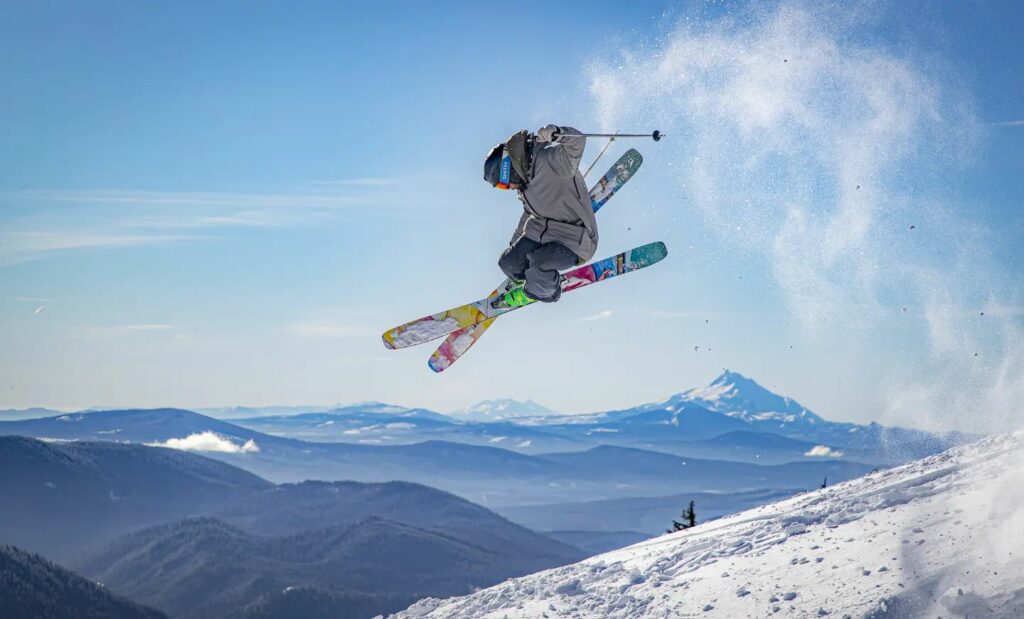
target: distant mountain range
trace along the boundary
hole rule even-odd
[[[934,453],[977,437],[954,433],[940,435],[914,430],[828,421],[791,398],[775,394],[744,375],[727,370],[705,387],[685,390],[666,399],[626,409],[579,415],[560,415],[532,401],[501,399],[485,401],[447,415],[426,409],[371,402],[340,406],[291,406],[201,410],[219,419],[231,418],[230,431],[240,435],[239,426],[266,434],[312,442],[386,446],[441,441],[493,447],[531,455],[588,449],[603,444],[634,447],[714,459],[780,463],[818,457],[833,457],[880,465],[890,465]],[[106,435],[92,436],[100,440],[143,440],[118,434],[125,431],[113,418]],[[0,412],[0,422],[41,416],[46,409],[34,409],[6,417]],[[48,415],[72,422],[88,412]],[[187,438],[180,435],[144,439],[149,441]],[[207,419],[196,425],[219,432]],[[776,436],[794,440],[784,448]],[[0,431],[22,432],[15,425],[6,430],[0,424]],[[179,415],[171,409],[164,409],[166,415]],[[714,444],[701,442],[716,439]]]
[[[496,447],[445,441],[434,441],[390,446],[343,443],[315,443],[265,434],[186,411],[163,409],[150,411],[118,411],[65,415],[54,418],[0,423],[0,432],[64,440],[118,440],[196,450],[280,483],[316,478],[377,482],[407,480],[447,490],[486,506],[498,506],[660,495],[690,491],[740,491],[765,488],[808,488],[817,486],[822,478],[847,479],[871,469],[872,465],[825,458],[800,456],[798,461],[769,466],[740,461],[711,460],[614,444],[573,441],[574,451],[530,455]],[[704,421],[724,430],[744,422],[697,408],[692,415],[679,415],[679,424],[662,423],[678,413],[656,411],[621,420],[615,433],[594,433],[585,425],[575,424],[569,429],[619,443],[702,435],[690,429],[691,422],[699,429]],[[524,427],[526,433],[537,432],[533,427]],[[471,424],[479,428],[494,424]],[[427,417],[424,424],[437,423]]]
[[[63,412],[57,410],[35,407],[36,408],[16,409],[4,409],[0,410],[0,421],[12,421],[46,417],[59,415]]]
[[[505,421],[525,417],[557,415],[557,413],[531,400],[521,401],[506,398],[500,399],[486,400],[473,405],[453,412],[451,416],[462,420],[482,422]]]
[[[833,457],[886,466],[933,453],[977,437],[954,433],[939,435],[913,430],[827,421],[792,399],[772,393],[753,380],[735,372],[726,371],[705,387],[687,390],[661,401],[621,410],[579,415],[557,415],[534,403],[500,400],[483,402],[448,416],[435,412],[376,403],[361,404],[314,413],[236,419],[236,424],[266,433],[316,442],[341,442],[368,445],[397,445],[436,440],[496,447],[527,454],[581,450],[604,444],[634,447],[714,459],[739,460],[754,463],[780,463],[818,457]],[[778,437],[793,439],[785,448]],[[714,438],[716,443],[699,444]]]
[[[788,491],[817,487],[825,477],[836,483],[870,470],[939,451],[969,438],[958,434],[936,435],[920,431],[827,421],[790,398],[777,395],[738,373],[726,371],[705,388],[687,390],[657,403],[587,415],[543,414],[536,404],[523,404],[538,415],[483,422],[458,419],[429,410],[369,402],[318,412],[245,418],[229,422],[178,409],[111,411],[63,414],[41,419],[0,422],[0,433],[63,440],[118,441],[155,445],[200,452],[279,483],[312,479],[375,482],[402,480],[438,487],[490,508],[666,496],[700,492],[732,494],[763,490]],[[505,401],[494,401],[476,412],[491,417],[524,408]],[[547,530],[579,529],[551,523]]]
[[[295,415],[300,414],[325,411],[335,407],[327,405],[282,405],[280,406],[250,407],[242,406],[205,408],[196,408],[195,411],[208,416],[220,419],[236,419],[269,416]]]

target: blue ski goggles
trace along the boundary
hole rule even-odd
[[[495,186],[497,189],[507,190],[510,188],[512,163],[510,155],[507,148],[502,148],[502,155],[499,170],[499,179]]]

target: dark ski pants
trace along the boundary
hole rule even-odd
[[[539,243],[528,238],[522,237],[503,252],[499,260],[499,267],[508,277],[519,280],[525,280],[524,291],[528,297],[543,302],[556,302],[561,296],[561,281],[559,271],[576,265],[578,258],[569,248],[557,242]]]

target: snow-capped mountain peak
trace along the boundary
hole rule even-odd
[[[507,619],[591,617],[754,617],[773,616],[802,617],[1024,617],[1024,540],[1017,525],[1024,516],[1020,487],[1024,487],[1024,433],[990,438],[892,469],[701,524],[697,503],[698,526],[587,559],[583,562],[514,579],[464,597],[423,600],[392,618]]]
[[[501,421],[515,418],[557,415],[557,413],[531,400],[522,401],[506,398],[499,398],[479,402],[473,405],[453,412],[452,416],[461,419],[475,421]]]
[[[675,397],[679,400],[694,403],[707,409],[741,419],[750,423],[791,424],[821,424],[824,420],[794,400],[774,393],[751,379],[736,372],[726,370],[706,387],[690,389]]]

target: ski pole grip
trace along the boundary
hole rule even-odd
[[[552,132],[552,142],[557,142],[561,136],[562,134],[561,128],[557,128],[556,130]]]

